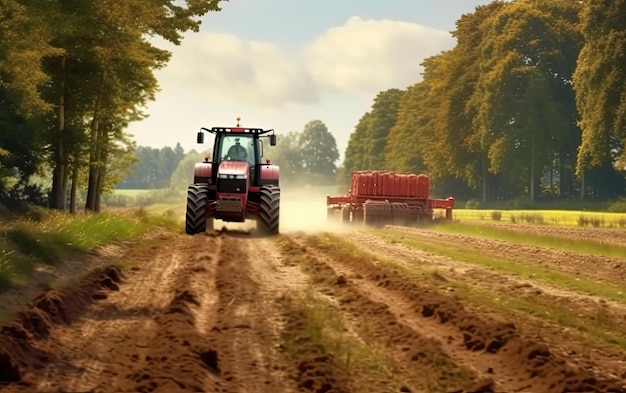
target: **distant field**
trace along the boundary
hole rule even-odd
[[[454,212],[454,218],[461,220],[494,220],[494,216],[500,215],[499,221],[508,222],[527,223],[539,223],[555,225],[572,226],[622,227],[626,227],[626,213],[618,213],[583,211],[557,210],[504,210],[456,209]]]
[[[145,189],[117,189],[115,190],[114,191],[114,195],[125,196],[131,197],[135,197],[138,195],[148,192],[152,191],[151,190]]]

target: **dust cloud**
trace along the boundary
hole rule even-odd
[[[338,186],[323,187],[306,186],[293,189],[286,187],[281,187],[280,226],[280,231],[284,233],[294,231],[317,232],[323,231],[330,232],[341,232],[348,230],[338,222],[328,222],[327,217],[326,198],[327,194],[334,196],[342,195],[346,192],[340,192]]]
[[[341,191],[339,186],[305,186],[297,187],[281,186],[280,217],[280,232],[305,232],[309,233],[318,232],[348,232],[350,228],[335,221],[327,221],[326,195],[339,196],[346,194],[347,190]],[[256,219],[246,219],[244,223],[228,222],[220,220],[214,220],[214,229],[220,231],[231,231],[243,233],[252,233],[257,227]],[[181,219],[185,220],[185,205],[176,208],[176,212],[179,212]]]

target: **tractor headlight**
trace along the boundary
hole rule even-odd
[[[246,179],[246,175],[241,175],[223,174],[219,174],[218,177],[220,179]]]

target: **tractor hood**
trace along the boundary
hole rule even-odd
[[[242,161],[222,161],[219,166],[218,175],[234,175],[243,176],[247,177],[249,170],[249,166],[248,162]]]

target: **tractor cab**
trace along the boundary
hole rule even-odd
[[[208,132],[215,135],[212,162],[217,168],[221,167],[224,161],[233,162],[230,164],[225,164],[224,167],[235,167],[242,168],[234,162],[248,163],[248,175],[252,185],[259,185],[260,174],[263,165],[269,165],[269,160],[263,161],[263,142],[262,138],[268,138],[271,146],[276,146],[276,136],[273,130],[266,130],[255,128],[245,128],[240,126],[238,117],[237,127],[214,127],[209,129],[203,127],[197,136],[197,142],[200,144],[204,143],[204,132]],[[213,179],[211,179],[214,185],[217,181],[217,171],[213,171]]]

